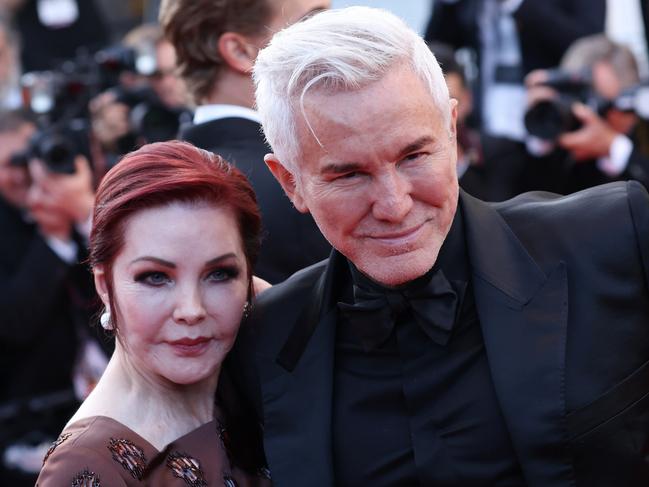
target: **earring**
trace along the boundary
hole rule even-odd
[[[243,307],[243,314],[242,316],[244,319],[247,318],[250,314],[252,306],[250,301],[246,301],[246,302]]]
[[[113,330],[113,325],[111,321],[111,314],[110,310],[106,309],[102,314],[100,317],[100,324],[104,329],[108,331]]]

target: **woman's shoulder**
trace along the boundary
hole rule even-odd
[[[66,427],[59,437],[52,445],[45,456],[43,466],[37,481],[37,487],[54,487],[72,485],[87,485],[95,487],[109,486],[128,486],[133,481],[141,481],[145,472],[147,458],[155,454],[155,449],[145,441],[119,422],[107,417],[97,416],[79,420]]]

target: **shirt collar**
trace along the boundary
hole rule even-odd
[[[219,119],[228,118],[243,118],[262,124],[258,112],[250,108],[236,105],[226,104],[210,104],[208,105],[203,105],[196,108],[193,121],[195,125]]]

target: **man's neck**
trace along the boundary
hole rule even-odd
[[[222,104],[243,106],[252,109],[254,105],[254,88],[253,83],[250,77],[229,71],[222,74],[210,93],[205,99],[203,104]]]

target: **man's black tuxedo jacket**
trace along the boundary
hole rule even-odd
[[[181,131],[180,138],[204,149],[217,153],[233,164],[249,178],[255,191],[261,212],[265,235],[262,244],[261,251],[254,273],[272,283],[281,282],[295,272],[326,258],[331,248],[318,229],[310,215],[301,214],[294,208],[280,186],[264,163],[264,156],[271,151],[264,141],[260,125],[256,122],[241,118],[224,118],[186,127]]]
[[[487,204],[461,192],[460,205],[464,220],[475,298],[497,397],[526,480],[530,487],[635,487],[649,483],[649,194],[636,182],[610,184],[565,197],[544,193],[529,193],[502,203]],[[243,325],[228,368],[239,375],[239,384],[254,404],[263,424],[266,455],[275,486],[334,486],[332,459],[331,417],[338,278],[347,263],[335,250],[329,260],[308,268],[260,296],[250,321]]]

